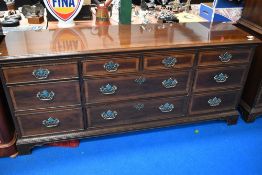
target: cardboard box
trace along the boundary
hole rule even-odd
[[[232,2],[228,0],[214,0],[213,3],[201,3],[200,6],[200,16],[206,19],[210,22],[236,22],[241,16],[243,5],[242,3],[238,4],[234,2]]]

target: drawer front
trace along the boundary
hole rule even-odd
[[[10,94],[13,102],[14,108],[17,111],[22,110],[41,109],[39,108],[56,107],[63,106],[80,104],[80,92],[79,83],[76,81],[72,81],[70,82],[66,82],[52,83],[46,84],[48,83],[30,85],[22,86],[15,86],[9,87]]]
[[[195,114],[199,113],[212,112],[223,110],[226,110],[235,109],[236,105],[238,104],[240,92],[241,91],[237,90],[235,91],[231,91],[217,92],[206,94],[197,95],[193,95],[191,107],[190,114]]]
[[[103,60],[87,61],[83,62],[83,75],[86,76],[101,76],[109,74],[109,75],[122,73],[137,72],[139,71],[139,60],[138,56],[136,57],[128,57],[116,58],[113,56],[109,57],[108,58],[108,59]]]
[[[56,111],[47,113],[29,114],[23,116],[19,116],[17,117],[22,136],[30,136],[44,134],[50,134],[63,132],[72,131],[83,130],[84,126],[82,114],[82,110],[80,109],[76,109],[72,110]]]
[[[7,83],[18,83],[31,82],[47,80],[65,79],[76,78],[78,77],[78,71],[77,64],[75,63],[71,63],[67,64],[60,64],[44,65],[38,66],[40,65],[34,65],[27,67],[17,67],[3,68],[3,72]]]
[[[122,103],[111,103],[98,106],[93,106],[87,109],[88,115],[89,127],[106,126],[112,126],[117,125],[137,123],[146,121],[150,121],[159,119],[163,119],[184,116],[186,112],[187,106],[188,101],[186,97],[178,97],[176,98],[169,98],[154,100],[142,101],[144,100]]]
[[[168,69],[185,68],[189,68],[193,66],[194,59],[195,57],[195,53],[189,52],[190,53],[171,52],[158,52],[154,53],[146,53],[144,56],[144,69],[147,70],[161,70]]]
[[[196,91],[214,89],[223,88],[227,88],[227,87],[231,88],[236,87],[241,87],[244,82],[246,73],[246,66],[240,66],[238,67],[230,67],[214,69],[198,70],[196,74],[196,79],[195,83],[194,88]]]
[[[222,49],[206,51],[200,51],[199,56],[199,60],[198,65],[204,66],[207,65],[221,65],[235,63],[242,63],[249,62],[252,52],[250,48],[236,48],[234,49]]]
[[[92,79],[85,80],[85,84],[86,98],[88,103],[100,102],[111,101],[116,101],[122,99],[130,98],[148,97],[169,95],[174,96],[172,95],[179,94],[187,94],[191,77],[191,73],[188,71],[176,73],[171,74],[169,73],[164,73],[160,75],[158,74],[147,74],[134,76],[122,77],[111,78],[97,79]]]

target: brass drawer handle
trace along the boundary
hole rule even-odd
[[[103,85],[100,89],[100,92],[105,95],[110,95],[115,93],[118,88],[117,87],[117,86],[109,84],[108,84],[104,86]]]
[[[109,62],[104,64],[104,69],[108,72],[116,72],[118,70],[119,64],[117,63],[112,62],[114,61],[109,61]]]
[[[208,100],[208,104],[213,107],[218,106],[219,106],[222,101],[220,98],[215,97],[213,98]]]
[[[179,82],[175,79],[170,78],[168,79],[163,81],[162,84],[166,89],[167,87],[167,89],[176,87],[176,86],[178,83]]]
[[[158,108],[162,111],[160,112],[166,113],[170,112],[174,109],[174,105],[172,104],[166,103],[162,105]]]
[[[32,74],[35,78],[40,80],[45,79],[47,79],[50,73],[51,72],[47,69],[40,68],[35,70],[32,72]]]
[[[60,122],[59,119],[51,117],[50,116],[47,120],[43,120],[42,123],[45,127],[49,128],[53,128],[58,126]]]
[[[168,68],[174,67],[177,62],[177,59],[174,57],[166,57],[166,58],[162,60],[162,65],[163,63],[165,67]]]
[[[54,99],[55,93],[52,91],[49,92],[48,90],[44,90],[42,91],[37,93],[36,97],[40,100],[43,101],[50,101]]]
[[[115,119],[118,114],[116,111],[114,111],[108,110],[108,111],[101,113],[101,117],[106,120],[110,120]]]
[[[227,52],[224,53],[219,56],[220,61],[224,63],[225,63],[229,62],[232,58],[232,54],[231,54]]]
[[[137,84],[141,85],[146,82],[146,78],[141,76],[140,77],[134,80]]]
[[[219,73],[221,74],[218,74],[214,76],[214,80],[218,83],[222,83],[226,82],[229,77],[227,74]]]

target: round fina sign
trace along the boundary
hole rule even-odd
[[[49,11],[55,18],[59,20],[59,27],[70,27],[74,25],[73,19],[74,19],[81,9],[83,4],[84,0],[44,0],[46,7]]]

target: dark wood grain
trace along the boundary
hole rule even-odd
[[[262,45],[260,44],[256,49],[254,54],[254,58],[252,63],[242,95],[239,109],[241,110],[243,119],[247,122],[254,122],[256,118],[262,114],[261,98],[262,88],[262,58],[261,60],[262,54]],[[262,39],[262,17],[261,13],[262,5],[262,1],[258,0],[246,0],[241,19],[238,22],[238,26],[249,32],[254,36],[258,38]]]
[[[132,56],[134,57],[130,57],[126,55],[110,55],[106,56],[93,57],[91,58],[96,60],[94,61],[87,61],[83,62],[83,75],[86,76],[99,76],[112,75],[122,73],[127,73],[138,72],[139,70],[139,56],[137,55]],[[116,71],[112,72],[108,72],[104,67],[104,65],[110,62],[111,61],[116,64],[119,64],[119,66]]]
[[[216,115],[212,114],[202,115],[196,115],[193,117],[179,117],[171,118],[163,120],[156,120],[144,123],[135,123],[131,125],[122,125],[111,127],[104,127],[94,128],[83,131],[55,134],[57,135],[44,135],[36,137],[22,138],[17,141],[17,146],[19,153],[24,154],[30,154],[33,147],[37,144],[52,142],[56,142],[65,140],[76,139],[80,139],[94,137],[101,136],[131,132],[148,129],[147,130],[156,128],[173,126],[174,125],[186,124],[190,123],[210,121],[221,119],[229,121],[228,118],[234,117],[234,120],[238,115],[238,111],[226,111],[218,113]]]
[[[62,29],[34,32],[13,33],[7,36],[0,46],[3,50],[3,55],[0,59],[1,79],[4,84],[4,88],[16,127],[18,138],[17,144],[20,154],[29,154],[32,147],[50,142],[89,137],[122,132],[168,126],[178,124],[220,119],[226,120],[229,125],[237,123],[238,113],[236,109],[250,63],[252,59],[254,48],[261,41],[256,38],[248,40],[249,33],[245,32],[230,24],[204,23],[187,23],[183,24],[146,25],[145,31],[140,25],[94,27]],[[34,67],[34,65],[72,64],[77,63],[77,77],[48,79],[43,82],[30,80],[8,83],[3,72],[3,67],[16,71],[15,67]],[[36,93],[42,89],[53,90],[57,95],[53,102],[37,101]],[[58,118],[65,124],[58,128],[43,128],[42,121],[51,116]],[[224,84],[217,85],[212,78],[219,72],[228,74],[229,78]],[[117,86],[114,94],[102,94],[100,88],[108,84]],[[104,68],[104,64],[113,61],[119,65],[118,69],[113,72],[107,72]],[[176,64],[167,69],[161,61],[170,56],[176,58]],[[105,119],[100,115],[108,110],[117,110],[117,116],[113,119]],[[231,61],[222,64],[218,57],[226,52],[232,54]],[[163,81],[170,79],[178,81],[174,87],[167,88],[163,86]],[[173,105],[174,109],[161,112],[159,106],[168,103]],[[213,107],[207,101],[215,97],[220,98],[221,102]],[[62,67],[65,71],[71,68]],[[76,110],[72,110],[76,106],[80,108]],[[18,46],[14,51],[13,46]]]
[[[250,48],[233,48],[235,49],[227,48],[218,48],[217,50],[201,51],[199,54],[199,60],[198,64],[201,66],[212,65],[218,66],[219,65],[228,65],[234,63],[242,63],[249,62],[249,61],[251,57],[251,53]],[[232,55],[231,61],[224,63],[220,61],[219,56],[225,53],[227,53],[226,52]]]
[[[49,64],[45,65],[45,64],[40,65],[36,65],[12,67],[4,67],[3,70],[5,78],[7,84],[15,83],[34,82],[39,82],[49,80],[68,79],[76,78],[78,77],[78,73],[77,64],[75,63],[60,64],[62,63],[58,64]],[[35,77],[34,77],[32,73],[39,68],[45,69],[49,69],[50,73],[46,79],[40,80]]]
[[[189,89],[189,85],[191,77],[190,72],[186,71],[184,72],[180,72],[155,74],[139,74],[131,76],[123,76],[125,77],[120,76],[111,78],[111,77],[100,79],[90,79],[85,81],[85,86],[87,103],[93,103],[109,101],[115,101],[129,99],[150,97],[161,96],[171,96],[181,94],[187,94]],[[117,87],[117,89],[114,94],[106,95],[101,93],[100,89],[103,85],[104,87],[108,84],[113,85]],[[169,78],[176,79],[178,83],[175,87],[171,88],[165,88],[162,83],[164,80],[168,80]],[[146,82],[140,84],[135,81],[140,78],[144,78]]]
[[[188,102],[188,98],[175,97],[177,98],[169,98],[154,100],[144,101],[146,100],[137,100],[119,104],[110,103],[106,103],[102,105],[94,106],[88,108],[88,117],[89,115],[88,121],[90,127],[107,126],[114,126],[126,124],[130,124],[161,119],[181,117],[186,115],[186,106]],[[109,110],[118,112],[115,119],[107,120],[101,117],[101,113],[105,112]],[[161,112],[159,108],[160,106],[166,103],[173,104],[175,109],[169,112]]]
[[[262,90],[260,90],[260,94],[258,98],[257,106],[262,106]]]
[[[17,156],[18,154],[18,153],[15,141],[16,141],[16,138],[14,138],[14,142],[11,142],[6,145],[1,145],[5,147],[4,148],[0,148],[0,157],[11,157],[13,158]]]
[[[82,110],[80,109],[76,109],[72,110],[56,111],[47,112],[49,113],[44,113],[28,114],[24,116],[18,116],[18,121],[21,129],[21,133],[23,137],[36,135],[43,134],[52,134],[60,132],[66,132],[85,129],[84,128],[84,127],[82,115]],[[43,125],[43,120],[47,120],[50,117],[52,117],[60,120],[59,124],[57,127],[47,128],[47,127]]]
[[[238,22],[246,27],[251,29],[252,30],[261,34],[262,34],[262,18],[261,13],[262,1],[258,0],[245,0],[245,3],[241,18]]]
[[[205,94],[193,95],[192,100],[192,105],[190,109],[190,114],[194,114],[205,113],[211,112],[212,113],[225,110],[230,110],[235,109],[239,99],[240,93],[239,91],[235,90],[234,91],[230,91],[216,92]],[[216,97],[221,99],[221,103],[219,105],[215,106],[209,106],[211,105],[207,102],[211,99],[215,98]]]
[[[261,88],[262,78],[262,70],[261,72],[262,61],[261,57],[262,53],[262,46],[259,46],[255,51],[253,62],[252,61],[250,72],[249,70],[247,81],[244,88],[243,92],[242,99],[250,108],[254,107],[256,104],[257,99]]]
[[[12,99],[15,111],[32,110],[37,109],[41,109],[51,107],[55,107],[73,105],[79,105],[81,104],[80,97],[80,92],[79,83],[75,81],[68,81],[70,82],[50,83],[32,84],[15,86],[9,87],[9,89]],[[44,101],[37,98],[37,93],[42,91],[44,90],[48,90],[48,92],[49,92],[53,91],[55,95],[53,99],[49,101]]]
[[[183,51],[185,52],[164,51],[166,52],[155,52],[154,54],[150,53],[144,53],[144,68],[146,71],[149,70],[172,70],[178,68],[189,68],[193,66],[193,62],[195,57],[195,55],[194,51],[189,52]],[[167,57],[171,57],[176,59],[176,62],[174,66],[170,67],[165,67],[165,66],[162,62],[165,58],[169,58]]]
[[[2,144],[7,143],[11,141],[14,135],[14,127],[12,123],[12,118],[11,114],[9,110],[9,108],[6,102],[6,98],[2,86],[1,88],[1,84],[0,87],[0,144]]]
[[[16,136],[14,126],[12,122],[12,117],[8,106],[6,102],[6,98],[1,83],[0,88],[0,157],[12,156],[13,155],[17,153],[15,144],[16,140]]]
[[[242,66],[232,67],[212,68],[203,70],[199,69],[196,74],[196,80],[194,86],[194,91],[205,91],[215,89],[215,90],[219,89],[238,88],[242,87],[245,80],[246,74],[247,72],[246,65],[240,65]],[[215,77],[220,75],[221,73],[225,76],[227,76],[228,77],[225,82],[216,82]]]

